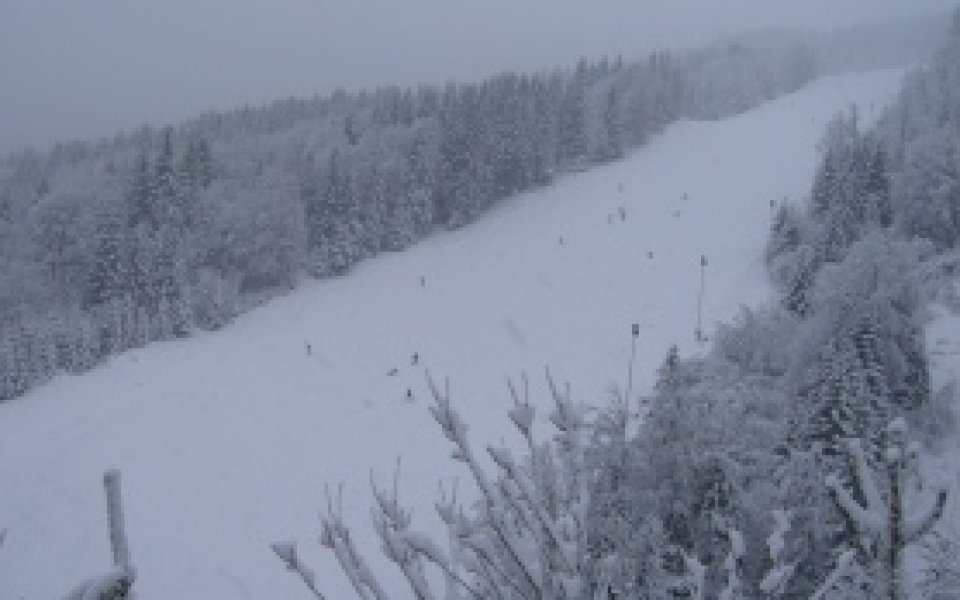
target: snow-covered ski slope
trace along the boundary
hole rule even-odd
[[[448,447],[427,411],[426,368],[438,379],[449,377],[454,400],[468,418],[475,443],[513,439],[504,411],[510,405],[503,378],[528,372],[535,402],[546,402],[545,365],[584,402],[604,402],[611,387],[626,385],[632,322],[640,325],[633,391],[648,389],[669,345],[676,342],[683,353],[698,352],[694,334],[701,254],[707,256],[704,328],[732,317],[741,303],[757,304],[769,294],[760,254],[770,221],[770,199],[801,198],[809,189],[823,127],[834,113],[857,103],[868,120],[897,93],[901,70],[827,78],[746,114],[718,122],[676,124],[624,161],[560,179],[551,187],[510,200],[467,228],[435,237],[407,251],[369,261],[340,279],[305,283],[299,290],[243,316],[225,330],[130,352],[83,376],[63,376],[18,400],[0,406],[0,526],[10,529],[0,553],[0,598],[43,600],[62,596],[73,585],[110,566],[101,477],[105,468],[121,468],[128,531],[140,600],[309,598],[307,590],[271,555],[268,542],[296,538],[330,599],[353,597],[332,556],[316,544],[325,485],[344,483],[344,513],[366,555],[383,565],[369,529],[369,476],[389,482],[398,456],[403,456],[400,491],[422,529],[437,529],[432,507],[439,478],[454,474]]]

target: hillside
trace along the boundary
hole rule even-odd
[[[398,454],[403,458],[401,494],[411,504],[430,507],[438,478],[447,474],[446,447],[425,409],[425,371],[450,379],[454,398],[472,422],[474,439],[499,440],[507,401],[503,377],[527,371],[536,392],[542,390],[545,364],[584,401],[598,401],[627,379],[631,322],[641,325],[633,389],[646,390],[669,344],[677,343],[685,355],[699,350],[693,338],[701,254],[708,258],[704,320],[707,326],[735,315],[738,305],[762,302],[769,294],[760,254],[771,217],[770,199],[796,198],[808,192],[824,124],[834,113],[856,103],[870,120],[897,91],[902,70],[827,78],[744,115],[712,123],[680,122],[623,161],[562,179],[549,188],[505,202],[472,226],[434,237],[406,251],[363,263],[346,277],[304,283],[297,292],[247,314],[224,330],[129,352],[82,376],[62,376],[23,397],[0,406],[0,474],[6,490],[0,499],[0,523],[10,528],[0,559],[0,597],[53,598],[107,565],[109,558],[99,480],[105,467],[122,469],[129,532],[141,600],[181,597],[228,598],[307,597],[269,552],[269,541],[294,537],[313,550],[325,484],[345,483],[347,520],[366,524],[369,473],[388,478]],[[317,550],[307,556],[321,574],[321,587],[335,598],[347,597],[349,589],[330,558]],[[375,550],[370,538],[358,540],[365,549]],[[423,524],[433,515],[417,514]]]

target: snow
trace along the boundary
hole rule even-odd
[[[175,598],[310,598],[309,592],[271,551],[270,542],[296,539],[299,559],[317,574],[317,586],[332,598],[353,597],[333,555],[319,547],[319,512],[343,482],[343,516],[361,550],[390,588],[400,581],[381,556],[370,519],[370,476],[381,484],[391,481],[397,455],[401,457],[400,501],[414,510],[416,530],[438,533],[439,521],[432,512],[439,480],[459,473],[449,458],[451,448],[427,410],[426,369],[441,383],[449,377],[453,401],[469,423],[473,447],[517,442],[506,413],[513,405],[504,378],[528,372],[540,432],[550,397],[542,372],[545,366],[582,401],[603,402],[612,386],[626,386],[631,350],[631,324],[640,325],[632,389],[647,391],[670,343],[678,343],[682,354],[703,351],[694,338],[701,255],[707,256],[704,328],[732,317],[741,304],[758,304],[769,295],[760,253],[770,223],[770,199],[799,198],[809,190],[823,126],[834,113],[858,103],[865,118],[896,95],[902,70],[828,78],[744,115],[714,123],[679,122],[622,162],[563,178],[548,188],[511,200],[466,229],[437,236],[405,252],[374,259],[339,279],[305,282],[298,291],[247,314],[225,330],[132,351],[81,377],[63,376],[20,399],[0,406],[0,525],[9,529],[0,557],[0,598],[55,599],[111,565],[101,478],[107,468],[122,470],[126,527],[140,600]]]

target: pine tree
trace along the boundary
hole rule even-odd
[[[786,204],[782,204],[775,214],[766,246],[764,256],[768,267],[779,256],[796,251],[801,242],[801,226],[803,218],[794,208]]]
[[[838,187],[837,158],[834,150],[830,147],[826,152],[816,173],[811,196],[811,212],[814,217],[825,215],[837,201]]]
[[[97,225],[93,268],[86,282],[84,298],[85,306],[97,306],[106,304],[113,299],[122,297],[130,290],[129,255],[128,239],[121,219],[114,213],[106,212],[100,215]]]
[[[134,160],[133,171],[126,194],[127,200],[128,227],[135,228],[142,225],[154,230],[159,224],[159,218],[154,200],[153,192],[154,184],[146,152],[139,150]]]
[[[194,197],[199,191],[209,187],[213,179],[213,164],[209,141],[204,137],[196,134],[189,141],[182,157],[179,169],[181,176],[181,187],[189,190]]]
[[[597,158],[601,163],[619,159],[623,154],[624,148],[622,119],[619,104],[619,93],[616,85],[611,85],[606,93],[601,120],[601,133]]]
[[[893,209],[892,205],[888,162],[886,152],[879,143],[873,144],[867,177],[863,190],[867,207],[864,218],[867,223],[875,223],[883,227],[890,227],[893,223]]]
[[[152,191],[158,212],[159,221],[163,223],[171,221],[172,213],[175,208],[175,198],[177,194],[177,182],[174,167],[173,145],[172,138],[172,130],[168,128],[163,132],[160,150],[156,160],[153,187]]]
[[[562,166],[577,167],[587,156],[586,117],[586,93],[588,72],[588,66],[585,60],[581,59],[574,74],[566,84],[559,110],[557,141],[557,153],[558,161]]]
[[[341,152],[335,149],[330,155],[326,172],[320,189],[319,218],[320,261],[323,269],[335,274],[344,272],[358,257],[359,252],[358,217],[358,208],[353,194],[351,176]]]

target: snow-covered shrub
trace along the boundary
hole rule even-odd
[[[795,342],[799,324],[796,316],[778,306],[755,308],[742,307],[733,324],[719,324],[715,344],[716,352],[724,359],[737,365],[747,373],[761,376],[778,377],[787,372],[791,365],[795,351]]]
[[[818,273],[810,298],[810,310],[798,332],[798,347],[785,383],[802,400],[801,437],[805,444],[818,442],[835,450],[839,439],[846,437],[866,438],[877,447],[886,423],[892,418],[926,406],[930,395],[925,342],[921,326],[922,284],[919,278],[924,244],[904,241],[891,236],[887,230],[873,230],[851,246],[842,262],[826,264]]]
[[[546,440],[535,439],[532,429],[537,416],[526,386],[509,385],[514,404],[507,416],[521,437],[523,451],[495,445],[485,448],[492,467],[475,450],[468,437],[468,426],[451,402],[449,388],[430,384],[433,401],[430,411],[453,448],[452,459],[465,467],[475,488],[474,501],[465,504],[443,487],[436,508],[448,531],[441,541],[415,530],[411,510],[401,504],[396,480],[391,488],[373,484],[373,520],[384,554],[401,572],[415,598],[673,599],[868,598],[882,587],[884,569],[870,537],[883,538],[867,516],[881,513],[882,493],[862,483],[871,480],[864,453],[854,453],[854,494],[846,492],[846,480],[824,477],[832,467],[819,453],[791,447],[791,435],[797,413],[775,377],[754,375],[717,355],[684,361],[671,352],[660,374],[660,381],[637,430],[634,411],[618,397],[606,409],[586,409],[548,377],[554,408],[549,417],[554,433]],[[328,495],[320,542],[329,549],[360,598],[381,599],[393,596],[357,549],[349,525],[342,520],[342,493]],[[300,560],[292,542],[273,544],[275,554],[321,598],[313,573]],[[905,519],[902,540],[913,540],[928,528],[929,515]],[[843,514],[858,526],[854,537],[843,537]],[[939,497],[934,513],[943,509]]]
[[[925,238],[933,241],[940,250],[955,247],[960,236],[960,139],[952,127],[934,130],[912,141],[907,147],[903,166],[895,180],[895,192],[899,201],[897,207],[900,227],[908,236]]]
[[[467,425],[452,404],[448,387],[441,389],[430,380],[434,404],[429,409],[453,448],[453,459],[466,467],[476,489],[477,501],[465,506],[459,503],[456,494],[445,494],[435,506],[449,533],[446,545],[412,529],[411,512],[400,504],[395,485],[392,490],[374,485],[374,526],[386,555],[400,569],[416,598],[605,598],[614,595],[642,598],[659,598],[672,580],[662,565],[663,530],[657,519],[622,493],[629,468],[627,414],[622,404],[596,414],[571,399],[569,389],[558,388],[547,373],[554,407],[548,418],[555,432],[548,440],[536,440],[532,430],[536,415],[525,380],[522,387],[509,385],[514,404],[507,415],[523,441],[524,452],[519,455],[509,448],[489,446],[485,450],[495,467],[487,468],[467,437]],[[341,518],[341,498],[328,497],[320,543],[329,549],[361,598],[387,598],[380,581],[354,546],[348,525]],[[297,558],[294,546],[289,541],[272,547],[285,564],[311,586],[313,577]],[[445,583],[445,594],[433,589],[427,569],[435,569]]]
[[[685,578],[687,587],[696,587],[707,597],[714,597],[726,590],[735,597],[755,597],[772,561],[763,549],[774,527],[771,510],[795,508],[781,479],[784,462],[789,460],[776,452],[787,437],[792,403],[773,377],[755,374],[721,357],[735,349],[736,326],[724,334],[729,347],[703,359],[681,361],[668,357],[636,438],[632,440],[628,484],[622,492],[623,500],[647,507],[663,525],[666,544],[658,551],[675,576]],[[793,559],[795,542],[790,542],[788,555]]]

